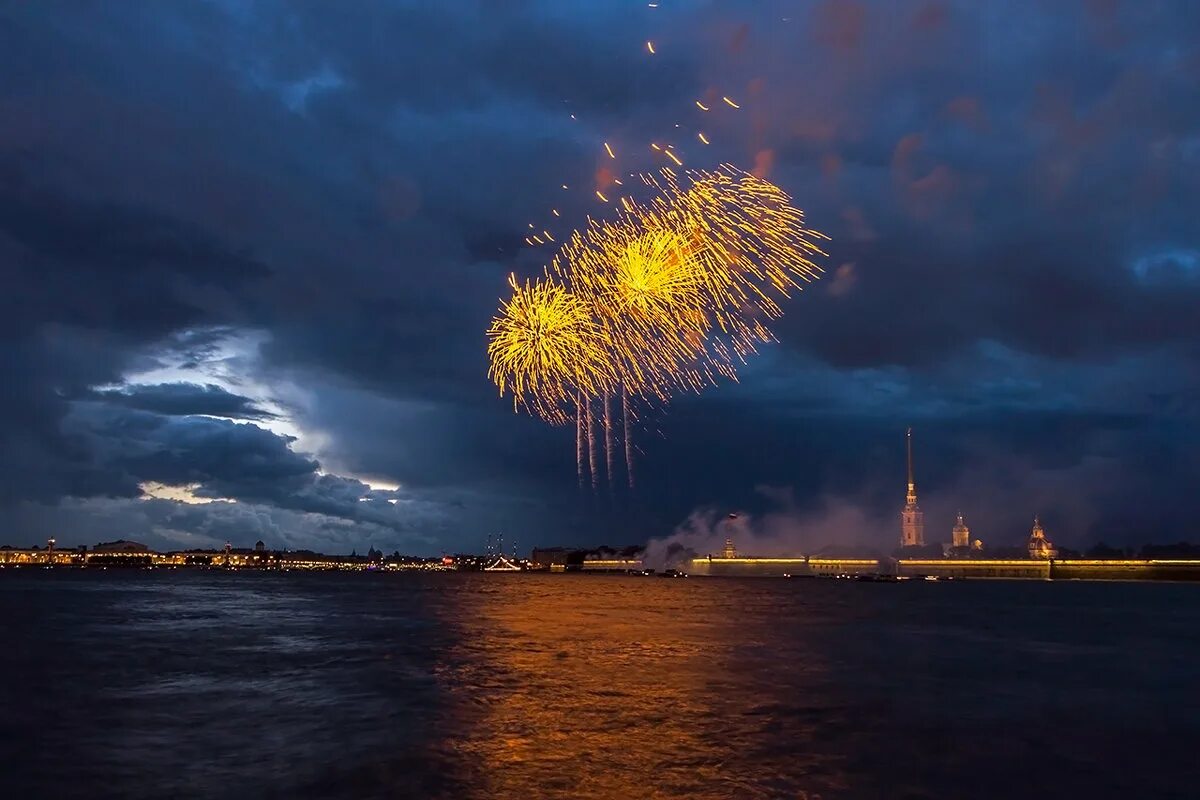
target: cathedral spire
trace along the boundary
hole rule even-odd
[[[906,503],[911,504],[916,504],[916,495],[912,453],[912,427],[907,428],[907,492]]]
[[[906,503],[901,515],[902,520],[901,541],[901,547],[918,546],[924,546],[923,523],[923,514],[918,506],[915,485],[912,456],[912,430],[910,426],[907,431],[906,437],[907,451],[907,488]]]

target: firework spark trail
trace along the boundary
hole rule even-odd
[[[630,432],[630,411],[628,390],[622,386],[622,409],[623,431],[623,443],[625,452],[627,484],[630,490],[634,490],[633,451],[633,447]]]
[[[576,396],[575,418],[576,440],[577,477],[579,488],[582,489],[584,481],[584,448],[583,425],[583,417],[581,409],[583,402],[583,397],[580,391]]]
[[[611,393],[621,391],[628,482],[633,483],[630,398],[665,403],[681,391],[698,392],[722,379],[737,380],[738,369],[762,344],[776,340],[767,323],[783,315],[782,302],[822,274],[814,259],[824,254],[816,242],[827,237],[806,228],[803,215],[780,187],[730,166],[714,170],[677,173],[666,167],[642,181],[651,192],[650,200],[634,201],[623,196],[616,217],[606,222],[589,218],[587,226],[570,234],[540,280],[519,284],[510,276],[511,300],[504,302],[489,331],[490,376],[503,395],[511,390],[514,404],[555,424],[576,417],[577,469],[582,480],[582,426],[587,425],[588,473],[594,490],[599,480],[592,402],[603,402],[606,467],[610,487],[615,481]]]
[[[632,204],[612,222],[589,221],[589,227],[570,235],[543,281],[514,288],[514,296],[494,322],[492,332],[493,377],[503,394],[509,382],[523,405],[552,422],[562,417],[561,406],[578,388],[588,399],[622,386],[632,393],[665,401],[681,389],[697,391],[723,377],[736,380],[737,365],[775,338],[764,322],[783,314],[778,301],[819,276],[821,270],[811,259],[823,254],[812,240],[824,237],[803,227],[803,216],[777,186],[727,167],[719,172],[687,172],[683,186],[673,172],[663,170],[664,182],[650,181],[659,193],[649,204]],[[501,338],[512,327],[520,334]],[[509,359],[498,364],[496,354]]]
[[[588,217],[587,226],[563,237],[530,222],[525,240],[530,247],[557,244],[559,251],[540,279],[520,285],[511,277],[512,298],[502,304],[488,332],[489,374],[502,395],[513,394],[513,405],[557,425],[575,419],[577,476],[583,486],[584,448],[593,492],[599,481],[593,404],[602,400],[607,480],[611,491],[614,481],[612,393],[619,390],[628,486],[634,488],[632,421],[636,419],[635,402],[665,403],[682,391],[699,392],[723,379],[737,381],[739,368],[765,343],[777,341],[767,324],[783,314],[782,302],[822,273],[813,260],[824,255],[815,241],[826,237],[805,228],[803,215],[778,186],[724,164],[713,172],[673,170],[669,165],[654,173],[634,173],[651,194],[648,200],[637,201],[620,179],[605,172],[594,187],[594,200],[613,206],[617,217],[604,223]],[[712,88],[704,99],[693,100],[697,110],[716,115],[742,105]],[[672,144],[650,142],[651,149],[682,169],[684,161]],[[602,143],[609,160],[618,158],[609,140]],[[699,129],[694,132],[701,145],[710,145],[709,136]],[[648,38],[645,49],[654,56],[657,46]]]
[[[591,483],[593,491],[598,487],[598,477],[596,445],[594,435],[594,422],[592,417],[591,404],[590,399],[585,405],[585,416],[587,432],[589,473],[591,478]]]
[[[537,281],[520,284],[510,275],[511,298],[503,303],[488,332],[489,375],[503,394],[511,390],[515,409],[519,406],[551,422],[564,422],[573,398],[579,393],[586,397],[593,396],[615,380],[601,328],[595,323],[587,304],[547,277]]]
[[[611,413],[611,396],[609,392],[605,392],[603,396],[603,422],[605,442],[606,470],[606,479],[610,492],[614,483],[614,438]]]
[[[811,259],[822,253],[810,239],[824,237],[803,227],[803,216],[777,186],[729,167],[718,172],[686,172],[683,186],[673,171],[663,170],[663,181],[651,180],[658,194],[649,204],[634,204],[614,222],[590,222],[587,229],[572,236],[553,263],[552,272],[591,308],[611,348],[620,382],[632,392],[666,401],[680,389],[698,391],[721,376],[736,380],[737,366],[774,337],[764,322],[782,314],[778,300],[821,274]]]
[[[593,308],[604,339],[613,347],[611,353],[623,386],[666,400],[689,362],[695,359],[707,326],[695,278],[689,265],[685,242],[672,231],[652,223],[649,215],[638,215],[623,225],[612,226],[598,223],[567,241],[552,268],[569,283],[573,292]]]

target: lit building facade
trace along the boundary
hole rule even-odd
[[[957,548],[969,548],[971,543],[969,527],[964,522],[963,514],[960,511],[957,515],[956,522],[952,530],[952,547]]]
[[[912,446],[912,428],[907,430],[907,463],[908,477],[906,501],[904,508],[901,514],[901,547],[921,546],[925,545],[923,513],[917,504],[913,467]]]
[[[1051,542],[1046,538],[1044,530],[1037,516],[1035,516],[1030,538],[1028,544],[1029,558],[1036,559],[1047,560],[1052,559],[1057,555],[1057,551]]]
[[[731,538],[726,537],[722,554],[722,558],[729,559],[738,558],[736,549]]]

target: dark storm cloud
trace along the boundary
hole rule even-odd
[[[263,486],[271,487],[311,477],[317,468],[316,462],[290,450],[286,439],[251,424],[201,417],[171,417],[94,402],[74,403],[62,426],[67,434],[87,442],[97,470],[122,477],[127,487],[127,494],[137,495],[139,483],[150,480],[170,485],[197,484],[235,489],[240,493],[253,493]]]
[[[77,277],[83,270],[92,270],[106,278],[128,275],[144,281],[161,272],[184,274],[202,283],[224,284],[233,279],[264,276],[264,268],[253,261],[228,252],[210,237],[189,229],[186,225],[146,210],[76,200],[32,186],[28,178],[14,169],[0,183],[5,192],[0,197],[0,219],[3,223],[2,231],[13,241],[51,261],[71,264]]]
[[[0,299],[0,493],[11,523],[33,530],[60,523],[99,532],[119,519],[156,542],[273,536],[335,547],[355,539],[473,545],[501,526],[533,542],[659,536],[696,507],[764,504],[756,485],[790,486],[797,514],[857,503],[862,520],[887,520],[898,500],[896,432],[919,423],[931,519],[968,500],[1000,530],[1015,529],[1034,504],[1071,538],[1175,524],[1189,513],[1184,486],[1199,470],[1186,442],[1200,435],[1197,211],[1200,207],[1200,50],[1194,40],[1200,9],[1188,2],[1020,3],[749,0],[687,5],[466,0],[452,3],[362,2],[331,9],[308,3],[108,4],[62,9],[22,3],[1,10],[0,259],[7,281]],[[708,129],[713,147],[680,146],[692,165],[727,159],[781,183],[831,241],[828,279],[793,300],[776,328],[781,343],[747,368],[741,384],[645,417],[637,499],[609,501],[576,493],[571,432],[515,417],[486,382],[483,333],[510,271],[535,275],[546,253],[523,248],[523,229],[556,206],[571,221],[597,209],[587,197],[609,140],[632,169],[649,167],[647,143],[675,132]],[[237,499],[197,506],[138,498],[143,482],[193,486],[198,497]],[[741,113],[700,117],[692,99],[740,98]],[[265,429],[286,421],[311,435],[302,442]],[[230,356],[227,343],[254,331],[254,342]],[[364,477],[402,485],[396,492],[371,490]],[[575,200],[556,187],[584,187]]]
[[[71,532],[73,542],[89,544],[129,537],[161,550],[221,548],[226,541],[247,546],[260,539],[271,549],[312,549],[333,553],[363,552],[369,547],[395,547],[417,550],[436,549],[439,529],[431,523],[427,529],[402,533],[385,526],[315,513],[297,512],[265,504],[220,502],[198,505],[163,499],[68,498],[53,506],[28,503],[17,505],[5,516],[11,523],[15,542],[28,546]]]
[[[104,488],[76,494],[100,494],[112,497],[139,497],[146,483],[190,488],[196,498],[219,499],[320,516],[345,522],[369,523],[373,528],[403,534],[419,531],[436,517],[424,508],[420,498],[388,490],[376,490],[356,479],[321,472],[318,462],[291,449],[292,440],[251,424],[191,415],[173,416],[169,407],[163,414],[129,409],[125,402],[77,401],[63,423],[66,434],[86,443],[91,474],[104,477]]]
[[[183,383],[129,386],[119,390],[109,390],[94,393],[97,397],[110,404],[172,416],[202,415],[251,420],[272,419],[275,415],[257,406],[252,399],[234,394],[218,386]]]

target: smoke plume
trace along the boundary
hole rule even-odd
[[[709,508],[696,509],[667,537],[649,540],[644,561],[648,567],[659,569],[676,567],[693,557],[721,553],[728,537],[740,556],[789,557],[826,553],[847,556],[863,554],[883,555],[898,523],[891,515],[884,519],[873,513],[863,504],[844,497],[830,496],[822,498],[816,508],[800,509],[793,503],[791,490],[774,487],[759,487],[759,493],[774,501],[779,508],[758,514]]]

